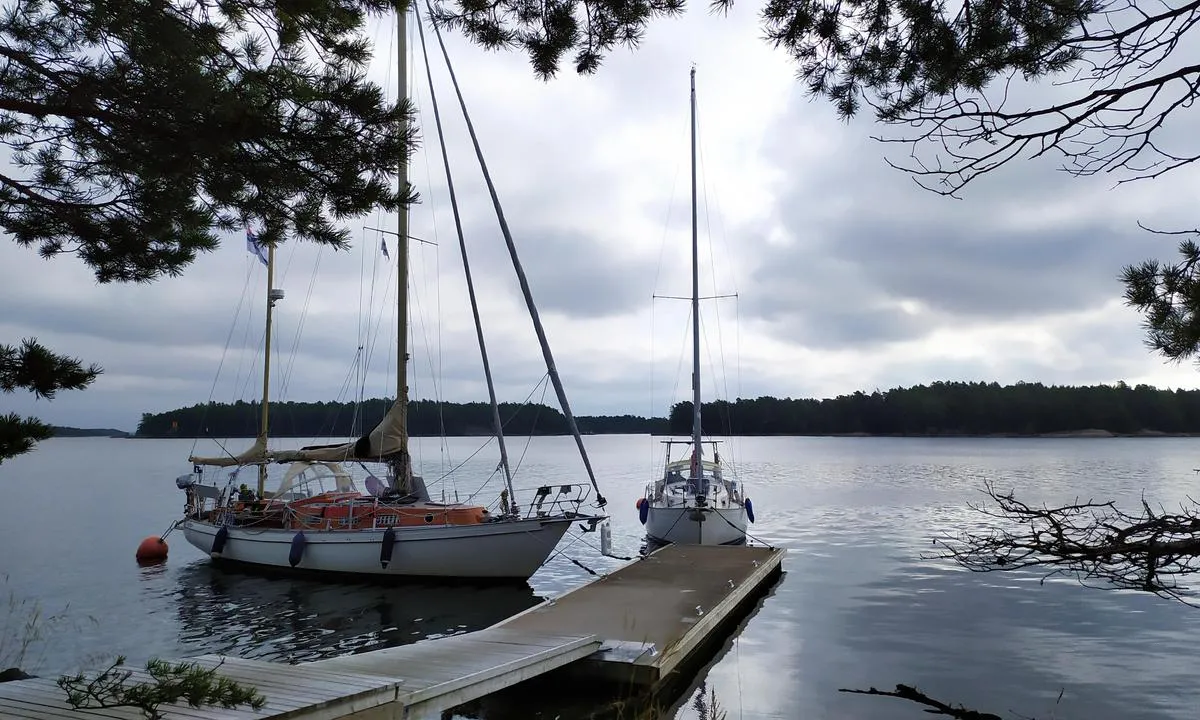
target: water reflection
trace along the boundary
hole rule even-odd
[[[523,683],[513,688],[454,709],[449,720],[529,720],[541,718],[557,720],[668,720],[674,718],[695,718],[699,720],[726,720],[731,717],[729,708],[715,688],[703,680],[681,692],[677,690],[665,696],[629,688],[617,691],[611,686],[590,686],[577,682],[561,682],[555,674]]]
[[[295,578],[271,577],[197,562],[180,572],[174,598],[183,643],[210,652],[295,663],[316,660],[482,629],[542,601],[528,584],[489,586],[411,582],[402,584],[336,583]]]

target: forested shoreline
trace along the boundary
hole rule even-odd
[[[1146,385],[1047,386],[1040,383],[1020,383],[1004,386],[997,383],[934,382],[930,384],[869,393],[859,392],[825,400],[764,397],[702,404],[705,433],[719,435],[994,436],[1101,435],[1147,436],[1200,434],[1200,390],[1165,390]],[[691,402],[675,404],[670,415],[670,432],[687,434],[691,424]]]
[[[704,432],[713,435],[1004,436],[1105,435],[1142,436],[1200,434],[1200,390],[1164,390],[1145,385],[1049,386],[1037,383],[934,382],[930,384],[868,393],[860,392],[821,400],[765,397],[703,403]],[[378,397],[360,404],[328,402],[273,402],[270,409],[270,435],[277,437],[351,437],[375,426],[393,400]],[[258,432],[260,405],[256,402],[198,404],[165,412],[144,414],[134,436],[147,438],[184,437],[252,437]],[[419,400],[410,403],[410,431],[413,436],[471,436],[491,434],[491,408],[486,402],[456,403]],[[633,415],[576,417],[581,432],[589,434],[690,434],[691,402],[675,403],[666,419]],[[570,432],[561,411],[546,405],[501,403],[506,435],[561,435]]]
[[[272,402],[269,408],[270,436],[313,438],[357,436],[372,429],[383,417],[393,402],[392,398],[374,398],[357,405],[352,402]],[[206,403],[159,413],[144,413],[134,436],[152,438],[181,437],[253,437],[257,434],[261,415],[261,403],[240,401],[235,403]],[[459,403],[416,400],[409,403],[409,434],[415,437],[491,435],[493,424],[491,405],[483,402]],[[500,403],[500,412],[506,435],[561,435],[570,433],[566,418],[557,408],[539,404]],[[621,416],[576,416],[580,432],[592,434],[641,434],[666,431],[666,419],[625,415]]]

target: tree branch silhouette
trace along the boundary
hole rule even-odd
[[[987,530],[962,532],[947,539],[934,539],[941,550],[924,557],[951,560],[961,567],[976,572],[1011,571],[1033,569],[1046,571],[1043,580],[1054,575],[1072,575],[1088,587],[1144,591],[1195,606],[1193,589],[1181,582],[1189,575],[1200,571],[1200,506],[1190,499],[1175,513],[1141,500],[1139,511],[1123,511],[1113,502],[1080,501],[1056,506],[1036,506],[1017,499],[1012,492],[999,492],[991,481],[984,482],[990,503],[971,506],[983,515],[995,521]]]

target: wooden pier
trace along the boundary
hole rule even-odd
[[[220,666],[220,675],[254,687],[268,700],[261,710],[163,706],[162,717],[171,720],[246,720],[268,718],[315,720],[408,720],[439,717],[443,711],[563,667],[588,680],[602,679],[653,687],[665,682],[721,628],[740,619],[746,605],[780,574],[783,549],[670,545],[613,572],[483,630],[401,646],[294,665],[209,655],[186,659],[208,667]],[[74,710],[52,678],[0,683],[0,718],[7,720],[142,720],[144,715],[130,708]],[[149,680],[145,670],[136,670],[129,682]]]

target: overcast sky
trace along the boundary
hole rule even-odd
[[[1121,266],[1152,257],[1173,259],[1175,240],[1139,231],[1136,220],[1162,227],[1192,227],[1194,172],[1110,190],[1112,178],[1083,181],[1055,170],[1054,159],[1014,164],[968,188],[962,201],[932,195],[883,162],[890,149],[871,140],[871,117],[842,124],[830,106],[804,97],[788,58],[762,41],[754,4],[736,5],[728,18],[710,16],[702,3],[682,19],[658,22],[637,51],[617,50],[596,76],[538,81],[522,54],[490,53],[449,37],[451,56],[575,412],[659,414],[688,394],[688,304],[651,295],[689,295],[688,70],[697,63],[701,162],[701,294],[739,294],[703,305],[705,397],[822,396],[944,380],[1040,381],[1050,383],[1146,382],[1165,387],[1195,387],[1200,376],[1192,365],[1171,366],[1145,349],[1138,316],[1122,306]],[[10,395],[2,405],[62,425],[134,429],[141,414],[199,402],[258,397],[265,271],[233,235],[218,251],[200,258],[183,277],[143,286],[97,286],[83,265],[68,255],[48,262],[11,243],[0,243],[0,342],[35,336],[52,348],[104,366],[104,375],[88,391],[64,393],[51,402]],[[395,392],[395,265],[379,253],[379,235],[361,227],[395,228],[395,218],[379,214],[354,223],[355,247],[347,254],[296,244],[280,249],[278,286],[288,295],[278,306],[273,397],[293,400],[350,399],[357,383],[369,398]],[[413,396],[482,401],[486,396],[422,65],[413,59],[425,146],[413,161],[411,177],[423,199],[412,213],[412,233],[440,245],[412,244]],[[435,79],[500,399],[520,402],[546,373],[498,226],[443,67],[435,61]],[[373,27],[378,51],[371,73],[394,92],[394,27],[384,20]],[[370,356],[364,381],[354,362],[360,343]]]

